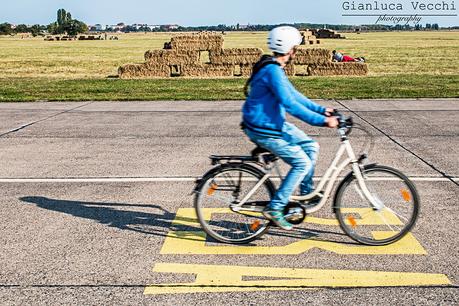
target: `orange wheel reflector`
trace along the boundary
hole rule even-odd
[[[250,227],[252,231],[254,231],[258,230],[261,224],[262,223],[258,220],[255,220],[251,225]]]
[[[406,202],[410,202],[411,200],[411,196],[410,192],[406,189],[401,189],[401,193],[403,198]]]
[[[207,195],[212,196],[215,192],[218,187],[218,185],[214,183],[215,184],[211,184],[211,185],[207,192]]]
[[[357,223],[354,217],[352,216],[348,216],[347,220],[348,220],[352,227],[355,228],[357,225]]]

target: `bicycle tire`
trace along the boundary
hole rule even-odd
[[[195,200],[194,202],[197,218],[203,229],[210,237],[220,242],[234,244],[243,244],[248,243],[256,239],[265,233],[271,225],[270,221],[265,219],[261,213],[257,214],[253,213],[237,213],[229,210],[230,204],[243,198],[246,194],[236,196],[237,183],[242,193],[253,188],[258,181],[265,175],[262,171],[255,167],[244,163],[229,163],[218,166],[207,173],[200,181],[195,190]],[[275,187],[269,178],[257,191],[264,190],[264,194],[255,194],[249,199],[255,203],[269,203],[275,192]],[[225,181],[226,185],[218,186],[218,180]],[[243,182],[248,182],[247,187],[241,187]],[[217,215],[224,219],[220,221],[216,221]],[[240,181],[232,181],[236,176]],[[211,213],[215,211],[219,213]]]
[[[379,246],[393,243],[401,239],[412,229],[416,222],[420,211],[420,198],[415,186],[411,180],[400,171],[390,167],[379,165],[369,165],[364,168],[362,173],[367,186],[373,197],[377,198],[385,207],[380,210],[375,210],[370,204],[361,191],[356,178],[351,171],[341,183],[337,189],[334,200],[334,210],[341,228],[349,237],[358,242],[367,245]],[[355,192],[353,195],[351,186],[354,186]]]

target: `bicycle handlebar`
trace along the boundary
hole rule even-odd
[[[335,110],[329,115],[332,117],[337,117],[339,123],[338,125],[338,129],[346,129],[345,135],[347,136],[348,135],[351,133],[353,125],[354,125],[353,118],[351,117],[347,117],[339,112],[337,109],[333,109]]]
[[[373,150],[375,144],[374,137],[371,132],[368,131],[365,127],[360,124],[354,122],[351,116],[347,117],[339,112],[339,110],[335,109],[330,115],[338,118],[339,124],[337,128],[340,132],[340,136],[346,135],[344,136],[349,136],[354,128],[363,131],[368,137],[368,139],[363,146],[363,148],[368,148],[366,156],[370,155]]]

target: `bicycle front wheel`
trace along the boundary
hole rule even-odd
[[[261,212],[264,206],[268,204],[275,191],[275,187],[270,180],[266,180],[259,188],[254,191],[253,190],[264,175],[263,172],[252,166],[245,164],[227,164],[219,167],[212,171],[203,178],[196,189],[195,202],[195,206],[198,219],[205,232],[210,236],[220,242],[238,244],[247,243],[255,239],[265,233],[271,223],[264,218]],[[253,193],[240,211],[234,210],[235,204],[237,210],[237,204],[244,200],[251,191]]]
[[[386,166],[375,165],[365,167],[362,173],[364,178],[365,184],[373,197],[381,207],[380,209],[375,209],[366,198],[357,181],[355,175],[348,175],[339,186],[335,196],[334,205],[337,218],[341,227],[346,234],[356,241],[368,245],[386,245],[397,241],[404,237],[414,226],[419,213],[419,196],[414,185],[404,174],[397,170]]]

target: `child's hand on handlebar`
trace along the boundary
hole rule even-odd
[[[336,111],[336,109],[332,108],[326,108],[325,115],[327,117],[331,117],[333,113],[337,112]]]
[[[327,117],[326,120],[326,126],[330,128],[334,128],[338,127],[339,123],[338,118],[336,117]]]

